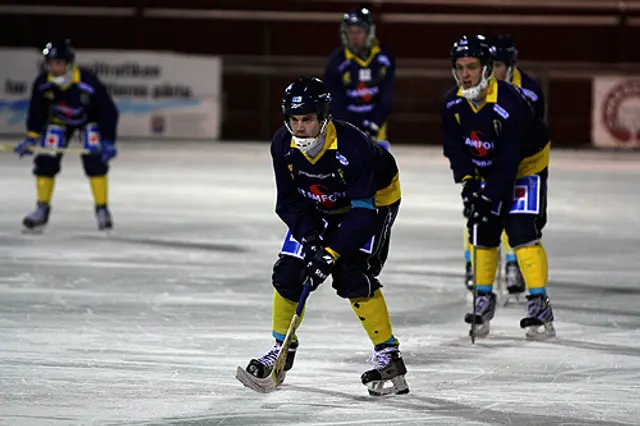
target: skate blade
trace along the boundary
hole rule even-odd
[[[530,341],[541,341],[556,337],[556,332],[555,328],[552,323],[542,324],[544,325],[535,326],[531,326],[527,327],[525,334],[526,339]]]
[[[269,393],[274,391],[277,387],[275,378],[271,375],[265,378],[258,378],[254,376],[249,373],[244,369],[238,365],[236,373],[236,379],[240,381],[244,386],[254,391],[261,393]],[[285,378],[283,376],[282,380]]]
[[[44,231],[46,225],[41,225],[43,226],[38,226],[31,228],[30,228],[23,226],[22,229],[22,234],[27,235],[41,235]]]
[[[410,392],[408,385],[405,379],[404,375],[401,376],[397,376],[391,379],[387,380],[374,381],[367,383],[366,387],[367,385],[369,395],[378,397],[382,396],[406,394]]]
[[[486,322],[482,324],[476,323],[475,332],[471,330],[470,329],[469,334],[471,337],[480,338],[484,338],[488,336],[490,331],[490,322]]]

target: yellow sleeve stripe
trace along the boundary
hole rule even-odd
[[[27,135],[28,138],[38,138],[40,135],[41,134],[36,132],[30,131],[29,131]]]
[[[341,255],[332,249],[328,247],[327,246],[324,250],[328,252],[334,259],[335,260],[337,260],[340,256]]]

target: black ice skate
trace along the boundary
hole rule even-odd
[[[507,292],[506,296],[505,305],[510,301],[512,297],[515,297],[517,303],[520,301],[520,297],[526,290],[524,278],[521,272],[517,262],[510,261],[506,263],[505,270],[506,279],[507,283]]]
[[[362,383],[367,386],[369,394],[373,396],[382,396],[394,394],[405,394],[409,393],[408,385],[405,379],[405,375],[407,371],[403,360],[397,345],[380,344],[376,346],[372,355],[370,361],[374,363],[374,368],[363,373],[361,377]]]
[[[476,326],[475,333],[475,337],[485,337],[489,334],[490,328],[490,322],[494,317],[496,306],[496,297],[495,293],[478,293],[474,313],[467,313],[464,319],[467,324],[473,324],[475,315],[475,322]]]
[[[261,357],[257,359],[252,359],[246,367],[246,371],[257,378],[265,378],[270,375],[274,367],[282,345],[282,341],[276,340],[274,346]],[[287,355],[285,366],[285,372],[290,370],[293,366],[294,361],[299,342],[293,341],[290,346]]]
[[[106,205],[96,205],[95,211],[98,228],[100,230],[111,230],[113,227],[113,223],[111,215]]]
[[[528,301],[527,310],[527,316],[520,321],[521,328],[526,329],[525,333],[527,340],[543,340],[557,336],[553,323],[554,317],[549,298],[545,295],[530,295],[526,297]]]
[[[466,288],[470,291],[473,291],[473,270],[471,262],[466,262],[465,271],[465,284]]]
[[[23,222],[24,232],[33,233],[41,233],[48,222],[49,217],[51,209],[48,203],[38,202],[35,210],[24,217]]]

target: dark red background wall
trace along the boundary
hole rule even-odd
[[[440,59],[444,69],[451,42],[465,33],[505,32],[511,34],[517,41],[521,59],[537,77],[543,77],[552,70],[575,70],[572,64],[590,62],[602,64],[596,68],[584,70],[576,76],[553,73],[546,83],[549,106],[548,118],[555,144],[582,145],[589,143],[591,107],[591,82],[588,76],[601,70],[628,72],[622,64],[635,63],[640,65],[640,26],[627,25],[629,18],[640,19],[640,10],[509,8],[448,6],[392,5],[384,4],[380,7],[370,6],[378,17],[377,34],[396,56],[400,65],[416,59]],[[367,3],[342,2],[231,0],[64,0],[55,5],[134,7],[138,13],[129,17],[61,16],[0,14],[0,36],[5,46],[23,46],[40,47],[51,37],[69,36],[78,49],[91,48],[167,50],[214,55],[267,55],[325,57],[339,44],[339,13]],[[278,101],[283,89],[298,73],[288,67],[279,67],[277,75],[265,76],[226,70],[223,81],[226,108],[222,134],[224,139],[266,139],[279,123]],[[421,143],[438,143],[439,125],[437,117],[442,96],[454,81],[447,77],[399,76],[396,107],[389,124],[392,142]],[[585,25],[501,25],[441,23],[403,24],[384,22],[385,15],[398,13],[470,15],[583,15],[587,17],[616,17],[616,24],[599,26]],[[144,8],[263,10],[335,12],[335,22],[297,22],[207,19],[144,18]],[[309,64],[309,73],[321,73],[323,67],[317,61]],[[24,0],[21,5],[41,4],[33,0]]]

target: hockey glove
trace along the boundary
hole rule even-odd
[[[369,140],[373,142],[377,142],[378,136],[380,130],[379,126],[376,123],[366,120],[363,123],[363,130],[369,139]]]
[[[321,250],[314,253],[309,259],[305,261],[305,266],[307,273],[312,281],[311,291],[315,290],[321,284],[326,280],[333,270],[335,263],[333,256],[325,250]]]
[[[101,160],[106,164],[117,155],[117,151],[114,142],[109,140],[101,140]]]
[[[461,195],[464,207],[463,210],[463,214],[465,218],[470,218],[472,210],[473,203],[477,200],[480,195],[481,185],[479,180],[473,179],[468,179],[462,182],[463,187]]]
[[[317,233],[315,233],[302,238],[301,242],[303,246],[303,257],[305,262],[309,260],[318,252],[323,250],[323,242]]]
[[[15,149],[15,153],[21,158],[26,155],[30,155],[34,153],[29,149],[34,146],[39,142],[37,138],[28,137],[17,145]]]
[[[497,218],[498,215],[492,211],[493,207],[493,202],[489,199],[483,196],[481,196],[476,198],[472,204],[469,218],[467,223],[469,228],[476,224],[482,224],[487,223],[493,218]]]

